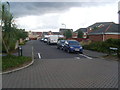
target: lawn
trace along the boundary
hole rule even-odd
[[[15,68],[20,67],[26,64],[27,64],[32,61],[32,58],[31,57],[21,56],[7,55],[8,56],[3,56],[2,59],[2,71],[5,71],[10,70]]]

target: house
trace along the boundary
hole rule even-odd
[[[35,32],[29,31],[28,34],[29,39],[33,39],[31,40],[35,39],[38,39],[42,37],[42,32]]]
[[[105,26],[106,25],[108,25],[112,23],[116,24],[113,22],[98,22],[94,24],[88,27],[87,26],[87,30],[88,34],[90,32],[92,32],[96,30]]]
[[[44,38],[46,34],[47,35],[62,35],[58,32],[54,32],[51,31],[47,32],[43,32],[42,34],[42,38]]]
[[[96,30],[92,30],[92,32],[89,32],[88,35],[90,40],[95,41],[104,41],[111,38],[115,39],[119,39],[120,35],[120,31],[119,33],[118,30],[119,25],[114,23],[108,23],[110,24],[106,24],[100,28],[99,28]]]
[[[65,31],[70,30],[71,30],[72,33],[73,31],[73,29],[72,29],[60,28],[59,31],[60,34],[63,35]]]
[[[50,31],[46,34],[51,35],[60,35],[60,33],[58,32],[54,32]]]
[[[72,34],[72,38],[77,38],[78,34],[78,32],[73,32]]]
[[[61,35],[60,32],[53,32],[54,35]]]
[[[84,32],[83,33],[83,38],[87,38],[87,35],[88,31],[87,33],[87,28],[79,28],[79,29],[75,31],[78,35],[79,30],[80,31]]]

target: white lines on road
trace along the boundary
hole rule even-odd
[[[93,59],[92,58],[88,56],[83,54],[78,54],[85,57],[89,59]]]
[[[38,55],[39,59],[41,59],[41,56],[39,52]]]
[[[73,57],[76,59],[80,59],[80,57]]]

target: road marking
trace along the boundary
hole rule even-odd
[[[85,57],[89,59],[93,59],[92,58],[83,54],[78,54]]]
[[[39,52],[38,55],[39,59],[41,59],[41,56]]]
[[[80,57],[73,57],[76,59],[80,59]]]

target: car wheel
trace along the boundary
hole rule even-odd
[[[65,51],[65,48],[63,48],[63,51]]]
[[[50,41],[48,44],[51,45]]]
[[[60,50],[62,50],[62,47],[60,47]]]
[[[67,52],[70,53],[70,50],[68,48]]]
[[[83,52],[80,52],[80,54],[83,54]]]

